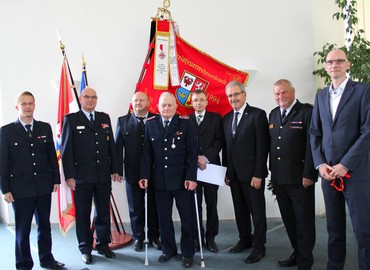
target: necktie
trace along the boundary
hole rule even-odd
[[[287,115],[287,111],[284,109],[281,116],[282,120],[283,121],[284,121]]]
[[[27,130],[27,133],[30,138],[32,137],[31,124],[28,124],[26,125],[25,126]]]
[[[166,132],[169,125],[169,120],[165,120],[164,123],[164,129]]]
[[[94,126],[94,120],[92,112],[90,115],[90,120],[89,120],[92,126]]]
[[[232,124],[232,138],[234,139],[238,123],[238,118],[239,112],[234,112],[234,118]]]
[[[145,128],[144,121],[145,117],[135,117],[137,118],[139,122],[138,123],[137,129],[139,133],[140,133],[143,137]]]
[[[200,125],[202,121],[203,115],[198,115],[197,118],[197,124]]]

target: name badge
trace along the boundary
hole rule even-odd
[[[83,129],[85,129],[85,126],[77,126],[77,128],[78,130]]]

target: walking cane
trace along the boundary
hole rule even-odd
[[[144,227],[145,233],[145,260],[144,265],[147,266],[149,265],[148,260],[148,213],[147,209],[148,205],[147,200],[147,186],[145,189],[144,204],[145,202],[145,229]]]
[[[195,207],[196,211],[197,228],[198,232],[198,237],[200,249],[201,261],[201,267],[204,268],[205,266],[204,258],[203,255],[203,251],[201,237],[200,224],[199,215],[199,211],[197,197],[196,190],[194,190]]]

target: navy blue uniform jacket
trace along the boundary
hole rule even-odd
[[[293,185],[301,185],[303,177],[317,182],[317,171],[314,167],[310,145],[309,134],[309,129],[311,120],[312,106],[300,103],[297,99],[297,101],[283,122],[281,122],[281,116],[280,107],[276,107],[269,115],[269,127],[271,142],[271,146],[269,162],[270,166],[269,166],[272,176],[272,181],[278,184]]]
[[[95,122],[93,127],[83,112],[79,111],[65,116],[64,120],[61,140],[62,160],[63,168],[66,180],[70,178],[75,178],[77,184],[86,183],[94,183],[106,181],[111,181],[111,173],[118,173],[118,166],[117,157],[111,123],[109,116],[104,113],[95,111]]]
[[[143,148],[141,134],[137,131],[138,121],[134,113],[131,113],[124,116],[119,117],[117,123],[116,134],[115,139],[117,152],[118,156],[119,166],[119,174],[122,175],[123,173],[123,166],[124,164],[125,179],[128,183],[135,184],[140,180],[140,162],[142,154]],[[154,115],[149,113],[148,118]]]
[[[147,121],[145,127],[145,136],[143,156],[141,163],[141,179],[147,179],[153,183],[156,189],[168,191],[184,189],[184,181],[189,180],[196,181],[197,177],[197,160],[198,150],[197,135],[192,122],[186,117],[180,117],[176,114],[172,119],[165,134],[162,122],[161,117],[157,116],[152,119]]]
[[[0,128],[0,186],[3,194],[11,192],[14,198],[23,198],[49,194],[53,192],[54,184],[60,184],[60,178],[58,165],[51,128],[49,124],[39,121],[34,120],[32,138],[30,138],[22,124],[18,120]]]

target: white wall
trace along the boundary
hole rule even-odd
[[[58,91],[52,87],[51,82],[59,80],[62,59],[56,34],[57,29],[65,45],[72,71],[75,80],[79,80],[81,72],[81,56],[84,52],[87,67],[89,85],[97,90],[99,97],[97,110],[108,112],[115,127],[117,117],[126,113],[146,54],[149,35],[151,17],[155,16],[158,7],[162,6],[162,1],[144,0],[132,1],[112,0],[108,1],[86,0],[75,1],[71,0],[58,1],[42,0],[1,0],[0,5],[0,85],[2,124],[14,121],[18,115],[13,106],[15,97],[20,91],[31,90],[36,97],[36,119],[47,121],[55,126],[57,107]],[[297,98],[304,102],[313,103],[316,85],[312,72],[314,65],[313,52],[325,42],[326,33],[323,37],[318,34],[328,28],[332,34],[334,24],[330,21],[332,10],[325,7],[330,1],[311,0],[259,1],[242,1],[189,0],[185,1],[171,1],[170,11],[174,20],[178,22],[181,36],[201,50],[236,68],[243,69],[252,69],[258,71],[248,87],[248,101],[251,105],[263,108],[267,113],[275,106],[272,94],[272,85],[277,79],[286,78],[292,81],[296,88]],[[219,193],[219,210],[221,219],[229,219],[234,217],[229,187],[221,187]],[[113,184],[114,194],[124,220],[129,221],[123,184]],[[268,217],[280,216],[277,205],[270,192],[266,190],[267,212]],[[7,223],[13,223],[11,207],[6,206],[2,205],[0,213]],[[53,203],[52,222],[57,222],[55,199]],[[322,213],[322,203],[318,195],[318,213]]]

